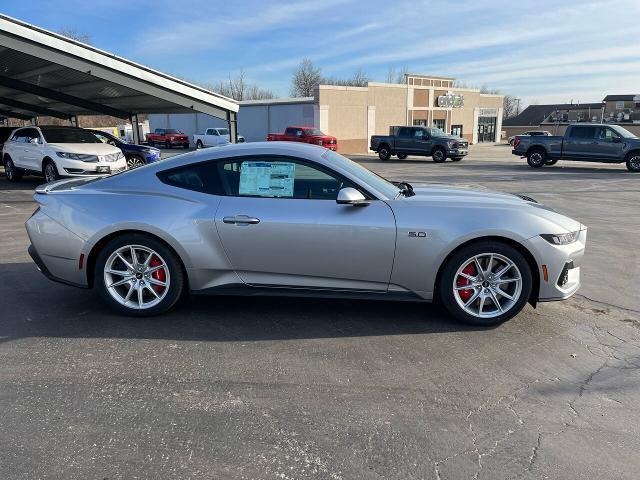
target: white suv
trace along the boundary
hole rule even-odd
[[[125,157],[119,148],[102,142],[93,134],[83,129],[74,127],[36,127],[17,128],[3,146],[2,157],[8,181],[18,181],[24,173],[42,174],[48,182],[64,177],[72,177],[106,175],[126,170],[127,166]]]

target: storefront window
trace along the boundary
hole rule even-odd
[[[433,122],[433,126],[442,130],[445,130],[445,126],[446,120],[442,119],[434,119]]]

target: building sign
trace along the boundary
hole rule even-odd
[[[464,96],[460,94],[456,94],[448,93],[448,94],[437,97],[437,106],[440,107],[455,108],[459,108],[464,107]]]
[[[498,113],[497,109],[495,108],[479,108],[479,116],[490,117],[496,117]]]

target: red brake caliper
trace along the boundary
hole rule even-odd
[[[159,269],[151,273],[152,278],[159,281],[164,282],[166,281],[166,273],[164,269]],[[149,264],[150,267],[154,267],[162,265],[162,262],[157,258],[159,257],[154,256]],[[153,284],[152,287],[157,293],[161,293],[165,287],[160,285]]]
[[[465,289],[457,291],[461,299],[466,302],[470,299],[474,291],[471,289]],[[461,272],[471,276],[475,276],[475,269],[474,265],[470,262]],[[471,282],[466,278],[459,276],[455,284],[459,287],[469,285]]]

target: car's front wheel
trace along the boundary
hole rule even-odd
[[[140,156],[136,155],[132,155],[128,157],[126,161],[128,169],[132,169],[140,167],[145,165],[146,163],[144,159]]]
[[[626,163],[627,169],[631,172],[637,173],[640,172],[640,152],[632,152],[627,158]]]
[[[54,162],[50,160],[46,160],[43,166],[43,175],[47,183],[60,179],[60,176],[57,168]]]
[[[455,253],[444,266],[438,286],[440,298],[445,308],[457,319],[465,323],[483,326],[497,325],[514,317],[520,312],[529,299],[532,288],[532,274],[528,263],[520,252],[506,243],[487,241],[468,245]]]
[[[111,307],[120,313],[133,316],[149,316],[163,313],[172,307],[181,296],[185,283],[183,268],[176,254],[162,242],[152,237],[142,234],[126,234],[111,240],[100,252],[96,260],[94,284],[101,295]]]
[[[437,163],[444,163],[446,160],[446,152],[443,147],[438,147],[436,148],[435,148],[432,154],[433,161]]]

